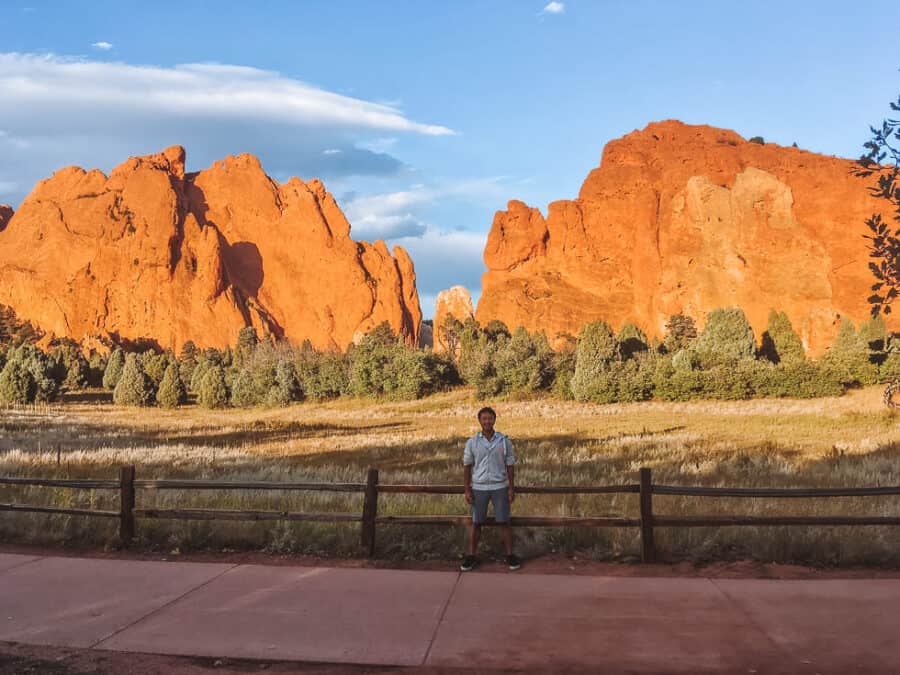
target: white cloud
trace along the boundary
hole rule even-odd
[[[21,188],[12,201],[20,201],[27,189],[62,166],[77,165],[108,170],[130,156],[151,153],[176,143],[186,146],[190,170],[203,168],[226,155],[249,152],[257,155],[271,175],[297,175],[305,179],[319,176],[327,181],[348,176],[387,176],[400,174],[406,165],[387,152],[395,135],[408,134],[424,138],[454,133],[448,127],[411,120],[398,108],[341,95],[274,72],[239,65],[191,64],[162,67],[66,58],[55,55],[0,53],[0,128],[7,134],[0,138],[0,181],[15,181]]]
[[[336,94],[273,72],[246,66],[218,64],[182,64],[171,68],[67,59],[52,55],[0,53],[0,100],[4,101],[3,108],[19,108],[23,114],[34,109],[46,110],[51,107],[78,111],[103,107],[111,114],[169,115],[190,118],[217,118],[296,125],[313,124],[344,128],[400,131],[431,135],[453,134],[447,127],[416,122],[407,118],[396,108]]]
[[[423,188],[397,192],[355,197],[343,205],[344,212],[351,224],[353,238],[365,240],[390,239],[422,236],[428,227],[416,210],[429,203],[435,196],[432,192]]]
[[[97,49],[103,50],[105,51],[109,50],[113,48],[113,44],[105,41],[100,41],[91,44],[91,46]]]
[[[342,207],[351,225],[354,238],[363,240],[392,239],[424,236],[429,229],[429,223],[422,213],[428,206],[441,199],[470,200],[488,198],[494,201],[499,200],[504,192],[502,184],[504,177],[490,177],[452,182],[432,187],[417,183],[404,191],[360,196],[353,194],[346,197]]]
[[[397,239],[393,242],[405,248],[414,262],[423,313],[426,318],[434,316],[434,300],[438,292],[458,284],[467,287],[476,303],[480,295],[481,277],[484,272],[483,253],[487,238],[487,232],[461,231],[445,231],[429,227],[422,236]]]
[[[544,14],[562,14],[565,10],[565,4],[561,2],[555,0],[548,3],[543,9],[541,13]]]

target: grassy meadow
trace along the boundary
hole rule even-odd
[[[474,414],[482,403],[466,388],[416,401],[389,404],[358,400],[297,404],[286,408],[212,411],[192,406],[174,410],[117,408],[100,391],[71,397],[56,405],[0,409],[0,475],[115,479],[121,464],[136,464],[138,478],[189,478],[243,480],[364,482],[367,467],[379,467],[381,483],[461,483],[461,454],[465,439],[477,430]],[[513,437],[519,459],[517,482],[522,485],[607,484],[636,481],[639,467],[651,467],[657,483],[716,486],[830,487],[900,485],[900,415],[883,408],[879,386],[828,399],[640,403],[601,405],[542,399],[496,402],[498,429]],[[669,560],[753,559],[824,564],[900,564],[899,528],[732,527],[656,530],[660,555]],[[139,520],[137,535],[141,548],[168,551],[252,549],[343,557],[358,555],[358,524],[256,523]],[[708,499],[656,496],[653,505],[657,514],[838,515],[900,515],[900,497],[797,500]],[[239,491],[137,491],[138,507],[189,507],[360,512],[361,494]],[[0,516],[0,541],[100,546],[115,545],[117,520],[4,512]],[[526,557],[559,551],[575,551],[598,559],[633,560],[640,553],[637,529],[517,529],[518,548]],[[462,528],[379,526],[378,556],[390,558],[454,557],[462,552]],[[638,515],[637,494],[584,496],[519,495],[513,513],[521,515]],[[117,492],[0,486],[0,501],[118,509]],[[381,495],[378,514],[465,514],[462,496]]]

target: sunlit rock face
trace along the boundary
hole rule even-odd
[[[239,329],[245,325],[298,342],[308,340],[318,348],[346,349],[354,337],[386,321],[412,345],[417,339],[421,316],[412,261],[404,250],[396,246],[392,254],[380,240],[373,245],[351,240],[349,224],[334,199],[317,179],[307,182],[294,178],[281,185],[266,175],[257,159],[251,155],[231,156],[198,173],[185,173],[185,151],[177,146],[155,155],[131,158],[107,176],[100,171],[66,167],[38,184],[14,215],[0,208],[0,303],[12,306],[18,315],[53,335],[82,341],[99,338],[125,342],[146,341],[177,350],[189,339],[201,347],[233,344]]]
[[[867,301],[873,281],[868,266],[865,218],[884,207],[867,192],[869,181],[851,175],[852,161],[774,145],[749,143],[732,131],[669,121],[652,124],[606,145],[600,166],[589,174],[577,199],[550,203],[547,215],[516,200],[496,214],[484,254],[487,270],[477,311],[479,321],[501,320],[512,328],[521,325],[558,341],[563,334],[577,334],[585,323],[602,318],[616,327],[632,321],[650,336],[661,336],[668,316],[681,312],[693,316],[702,327],[706,314],[715,308],[742,307],[758,335],[765,329],[771,309],[785,311],[811,354],[821,354],[837,333],[841,316],[860,322],[870,316]],[[900,329],[898,317],[889,317],[889,328]]]

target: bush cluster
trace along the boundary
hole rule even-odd
[[[94,354],[88,361],[73,341],[60,341],[46,354],[31,344],[0,347],[0,405],[54,401],[62,391],[101,385],[111,391],[117,405],[175,408],[186,403],[191,393],[199,404],[208,408],[282,406],[307,399],[319,401],[348,395],[393,400],[417,399],[464,382],[475,387],[478,397],[525,396],[547,391],[560,398],[601,403],[649,400],[742,399],[757,397],[814,397],[838,395],[847,388],[900,378],[900,335],[889,334],[882,318],[869,319],[858,328],[845,319],[829,351],[817,362],[807,359],[802,341],[784,312],[772,312],[758,346],[749,322],[741,309],[729,308],[711,311],[701,332],[692,318],[682,314],[670,316],[663,341],[651,341],[633,324],[624,324],[617,333],[603,320],[585,325],[578,336],[557,335],[555,352],[544,333],[532,333],[521,327],[512,332],[499,320],[481,326],[475,319],[447,324],[448,352],[440,355],[410,347],[383,322],[344,352],[315,350],[309,341],[298,347],[258,335],[253,327],[242,328],[233,347],[201,350],[188,341],[178,354],[153,350],[129,353],[117,348],[107,357]]]

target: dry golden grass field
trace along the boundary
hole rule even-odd
[[[121,464],[135,464],[138,478],[190,478],[248,480],[364,482],[366,467],[379,467],[382,483],[461,483],[461,453],[465,439],[477,430],[474,414],[481,404],[470,390],[463,389],[418,401],[399,403],[341,400],[324,404],[304,403],[281,409],[209,411],[192,406],[173,411],[118,408],[99,400],[104,394],[84,395],[47,407],[0,410],[0,475],[20,476],[115,478]],[[494,403],[499,415],[497,428],[513,437],[519,458],[517,482],[522,485],[585,485],[636,482],[639,467],[651,467],[656,483],[715,486],[829,487],[900,485],[900,416],[881,406],[881,388],[873,387],[832,399],[594,405],[543,399]],[[729,527],[657,530],[657,543],[663,558],[703,560],[741,558],[833,564],[900,564],[900,527]],[[359,555],[359,525],[263,522],[155,521],[138,521],[137,543],[147,549],[169,551],[256,549],[336,556]],[[657,514],[838,515],[900,515],[900,497],[805,499],[708,499],[656,496],[653,503]],[[138,491],[138,506],[360,512],[362,495],[320,492],[162,491]],[[0,541],[102,546],[115,543],[117,522],[90,518],[5,512],[0,515]],[[640,552],[636,529],[517,529],[518,548],[528,557],[554,551],[579,551],[598,559],[632,560]],[[458,555],[462,549],[461,528],[383,526],[378,529],[378,556],[423,558]],[[638,515],[638,500],[635,494],[584,496],[533,495],[521,495],[513,507],[517,515]],[[0,502],[51,503],[83,507],[118,509],[116,492],[0,486]],[[462,496],[385,495],[380,498],[379,514],[465,514]]]

